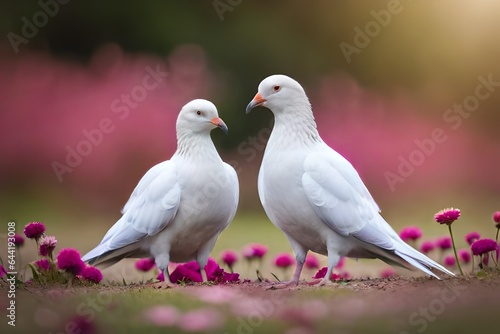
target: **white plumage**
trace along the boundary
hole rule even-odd
[[[383,218],[380,214],[380,210],[353,166],[342,156],[324,143],[318,132],[309,101],[302,87],[295,80],[283,75],[274,75],[265,79],[260,83],[257,94],[247,107],[247,113],[256,106],[265,106],[273,112],[275,119],[274,127],[266,147],[258,179],[258,191],[263,206],[272,223],[282,230],[288,239],[294,251],[297,263],[295,274],[291,283],[297,283],[307,254],[309,250],[328,256],[328,272],[321,283],[325,284],[329,280],[333,268],[343,256],[358,258],[379,258],[388,263],[406,267],[410,264],[430,275],[437,277],[430,269],[436,269],[449,275],[454,274],[406,244]]]
[[[190,102],[183,107],[179,114],[176,125],[177,137],[177,149],[171,159],[155,165],[142,177],[122,211],[123,216],[109,229],[99,245],[85,255],[82,259],[91,264],[111,265],[125,257],[153,257],[159,269],[164,272],[165,282],[169,285],[168,262],[184,262],[195,260],[199,263],[200,269],[204,267],[219,235],[231,222],[235,214],[238,203],[239,191],[238,179],[235,170],[221,159],[210,137],[210,131],[218,126],[227,133],[227,127],[219,117],[215,105],[208,101],[199,99]],[[206,271],[201,270],[202,277],[206,282]]]

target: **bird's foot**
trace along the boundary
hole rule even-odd
[[[153,284],[153,288],[158,289],[165,289],[174,288],[174,284],[169,282],[161,281],[160,282],[154,283]]]
[[[331,280],[323,278],[324,279],[317,279],[313,281],[307,283],[308,285],[323,286],[333,285],[333,282]]]
[[[265,290],[275,290],[282,289],[293,288],[297,287],[299,282],[294,280],[290,280],[292,281],[280,282],[274,282],[270,283],[270,287],[269,287]]]

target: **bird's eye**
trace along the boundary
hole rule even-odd
[[[196,113],[198,114],[196,115],[201,115],[202,113],[202,112],[198,110]]]
[[[273,87],[273,89],[276,93],[277,92],[281,89],[281,87],[277,85]]]

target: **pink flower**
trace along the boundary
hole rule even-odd
[[[415,240],[419,239],[422,235],[422,231],[419,227],[415,226],[410,226],[403,228],[404,229],[400,232],[400,236],[402,240],[406,242],[409,240],[417,241]]]
[[[157,326],[162,326],[167,327],[175,325],[179,317],[179,313],[178,309],[172,306],[166,306],[162,305],[160,306],[155,306],[148,309],[143,313],[144,318],[149,322]]]
[[[255,244],[250,244],[244,247],[242,252],[244,257],[249,260],[256,258],[260,259],[265,256],[268,250],[267,246],[261,244],[253,243]]]
[[[492,251],[496,251],[496,257],[498,261],[499,253],[499,247],[496,241],[492,239],[481,239],[476,241],[471,245],[471,247],[472,253],[477,256],[485,254]]]
[[[454,256],[455,255],[447,255],[444,259],[444,264],[449,267],[454,267],[456,264],[456,260]]]
[[[237,253],[231,250],[227,250],[222,252],[222,260],[229,268],[232,272],[233,265],[237,262],[238,258]]]
[[[202,282],[202,278],[199,270],[199,266],[196,261],[192,261],[187,263],[178,265],[175,269],[170,275],[170,279],[172,283],[189,282]],[[235,282],[239,281],[239,274],[235,273],[228,273],[218,266],[216,262],[213,258],[209,258],[205,270],[207,274],[207,279],[210,281],[214,281],[220,283]],[[157,278],[157,279],[164,282],[164,277],[163,273],[160,273]]]
[[[494,222],[495,222],[496,227],[499,228],[500,228],[500,211],[496,211],[493,215],[492,217]]]
[[[335,267],[337,269],[342,269],[344,267],[345,261],[345,257],[340,257],[339,261]]]
[[[55,249],[57,242],[56,238],[53,236],[44,236],[40,238],[39,243],[39,251],[40,255],[45,256],[49,256],[49,258],[52,258],[52,254],[54,249]]]
[[[480,239],[480,234],[477,232],[471,232],[467,234],[466,233],[465,239],[468,244],[471,245],[477,240]]]
[[[312,253],[309,253],[306,257],[305,262],[304,264],[306,268],[311,269],[318,269],[319,267],[319,261],[317,257]]]
[[[91,266],[86,266],[81,272],[80,276],[81,275],[83,279],[96,283],[98,283],[101,281],[103,277],[101,271],[95,267]]]
[[[24,243],[24,238],[20,235],[16,233],[14,236],[14,241],[13,241],[15,245],[15,246],[19,247],[23,245]]]
[[[461,262],[466,264],[470,262],[471,260],[471,255],[469,250],[465,249],[461,249],[459,250],[458,251],[458,255],[459,259]]]
[[[383,269],[380,274],[381,278],[386,278],[386,279],[391,277],[395,277],[396,275],[396,274],[395,270],[391,267],[386,267],[388,268]]]
[[[421,244],[420,249],[420,251],[425,254],[427,254],[435,248],[435,244],[431,241],[425,241]]]
[[[0,277],[2,277],[7,274],[7,272],[3,266],[1,264],[0,267]]]
[[[170,275],[170,279],[172,283],[189,282],[202,282],[202,279],[198,264],[195,260],[187,263],[178,265],[175,269]]]
[[[79,252],[75,249],[69,248],[65,248],[60,251],[57,257],[57,264],[59,269],[64,270],[73,274],[74,275],[79,275],[85,268],[85,263],[81,259]]]
[[[281,253],[275,256],[274,263],[277,267],[284,268],[286,269],[295,263],[293,256],[288,253]]]
[[[440,223],[441,224],[445,224],[450,225],[460,217],[460,210],[458,209],[452,208],[448,208],[442,210],[435,214],[434,218],[436,222]]]
[[[451,248],[452,246],[452,241],[450,237],[446,236],[445,237],[439,238],[436,241],[436,246],[443,250],[443,251]]]
[[[135,266],[137,270],[144,272],[148,272],[149,271],[155,266],[155,262],[154,258],[143,258],[145,259],[140,259],[135,262]]]
[[[45,227],[43,223],[39,222],[31,222],[26,225],[24,229],[24,233],[26,237],[30,239],[34,239],[37,241],[42,236],[45,231]]]
[[[44,258],[35,262],[36,266],[41,270],[48,271],[50,268],[50,264],[48,260]]]
[[[328,267],[324,267],[320,269],[319,269],[315,275],[311,278],[319,279],[320,278],[324,278],[327,272]],[[331,277],[332,280],[339,280],[343,277],[340,276],[342,275],[336,274],[332,272]],[[349,275],[350,274],[346,273],[346,279]]]
[[[183,330],[189,332],[211,332],[209,331],[217,332],[216,329],[220,329],[224,324],[224,319],[220,312],[214,309],[210,308],[197,309],[199,310],[190,311],[186,313],[180,317],[177,324],[179,328]]]

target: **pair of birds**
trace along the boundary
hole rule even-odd
[[[274,113],[275,123],[265,151],[258,179],[258,193],[264,209],[272,223],[282,230],[292,246],[297,264],[292,280],[283,286],[298,283],[307,252],[311,251],[328,256],[328,270],[320,284],[327,283],[334,268],[342,256],[358,258],[378,258],[388,263],[409,268],[413,266],[438,279],[432,268],[450,275],[454,274],[406,244],[379,213],[380,209],[352,165],[323,141],[319,135],[310,104],[304,90],[298,82],[284,75],[273,75],[263,80],[258,87],[258,92],[246,108],[247,113],[256,106],[268,107]],[[198,99],[190,102],[181,109],[176,123],[177,149],[172,158],[153,167],[142,177],[122,211],[123,215],[108,231],[99,245],[84,256],[83,260],[94,265],[111,265],[126,257],[153,257],[159,269],[163,271],[166,285],[170,285],[168,266],[170,261],[179,262],[198,261],[203,281],[208,280],[204,268],[219,235],[231,222],[235,214],[239,197],[238,177],[234,169],[221,159],[210,137],[211,129],[220,128],[227,133],[227,126],[219,117],[216,107],[209,101]]]

